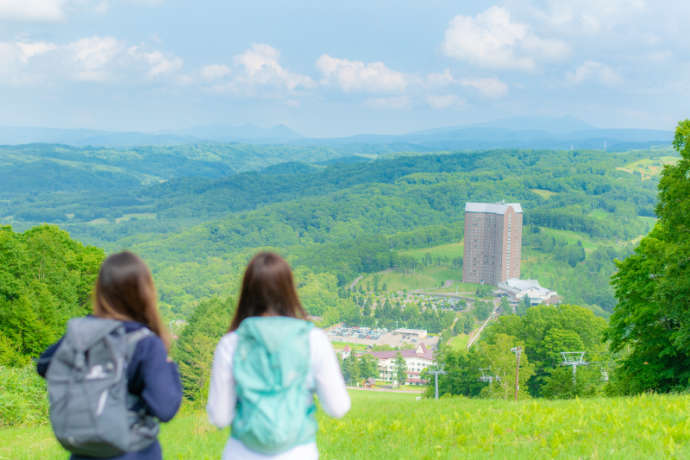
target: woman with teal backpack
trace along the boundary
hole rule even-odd
[[[296,292],[290,267],[284,259],[274,253],[263,252],[256,255],[249,264],[244,275],[237,309],[228,332],[220,341],[215,351],[207,409],[210,421],[220,429],[231,424],[231,434],[223,453],[222,460],[287,459],[309,460],[318,458],[314,395],[318,396],[321,406],[328,415],[340,418],[350,409],[350,401],[334,351],[325,333],[308,322]]]

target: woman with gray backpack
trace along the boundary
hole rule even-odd
[[[222,460],[294,459],[309,460],[318,458],[314,395],[318,396],[321,407],[330,416],[341,417],[350,409],[350,401],[334,351],[325,333],[308,322],[296,292],[290,267],[284,259],[272,252],[261,252],[251,260],[244,275],[237,309],[228,332],[220,341],[215,352],[207,408],[210,421],[220,428],[231,425],[231,435],[222,454]]]
[[[65,335],[41,355],[37,365],[38,374],[46,378],[50,403],[50,418],[54,433],[64,448],[71,452],[71,460],[102,458],[124,460],[162,460],[162,452],[158,441],[159,421],[170,421],[178,410],[183,395],[177,367],[168,357],[169,338],[162,324],[156,305],[156,294],[151,274],[145,263],[132,252],[122,252],[108,257],[101,266],[93,295],[93,315],[69,320]]]

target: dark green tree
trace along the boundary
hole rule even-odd
[[[512,308],[508,300],[508,296],[502,296],[500,302],[500,308],[502,313],[504,314],[508,314],[512,313]]]
[[[445,351],[439,361],[447,374],[439,374],[439,395],[447,394],[474,397],[478,396],[486,383],[480,381],[481,374],[480,370],[483,366],[480,357],[477,353],[475,347],[470,351]],[[434,397],[435,387],[434,377],[430,375],[422,375],[427,381],[427,386],[426,395],[430,397]]]
[[[188,400],[200,403],[205,402],[207,395],[214,350],[220,339],[227,331],[235,308],[235,299],[222,300],[217,298],[213,298],[200,303],[194,311],[183,331],[173,347],[172,356],[178,363],[185,396]]]
[[[487,319],[491,313],[493,306],[492,302],[475,301],[473,310],[472,311],[476,319],[480,321],[483,321]]]
[[[632,256],[617,264],[619,272],[612,278],[618,303],[611,318],[607,335],[611,342],[611,351],[621,354],[622,362],[617,372],[618,391],[626,393],[636,393],[649,390],[666,391],[690,386],[690,157],[690,119],[678,124],[673,144],[682,157],[677,164],[665,166],[659,185],[659,200],[656,210],[658,220],[652,232],[641,241]]]
[[[398,385],[402,385],[406,383],[407,377],[407,365],[405,360],[399,351],[396,356],[395,363],[395,378],[398,383]]]
[[[351,385],[354,385],[358,383],[361,377],[361,370],[359,364],[358,359],[354,353],[350,353],[348,357],[343,360],[342,366],[343,376],[346,382]]]
[[[362,379],[376,378],[379,376],[378,365],[378,361],[372,356],[367,354],[363,354],[359,359],[359,373]]]

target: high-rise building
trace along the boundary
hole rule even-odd
[[[521,239],[522,233],[522,209],[519,203],[475,203],[467,202],[465,209],[464,251],[463,260],[463,282],[474,283],[483,283],[495,285],[510,278],[520,278]]]

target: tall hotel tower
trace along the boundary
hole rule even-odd
[[[520,278],[520,268],[522,225],[523,216],[520,204],[516,203],[475,203],[467,202],[465,209],[463,272],[463,282],[472,283],[483,283],[495,285],[510,278]]]

